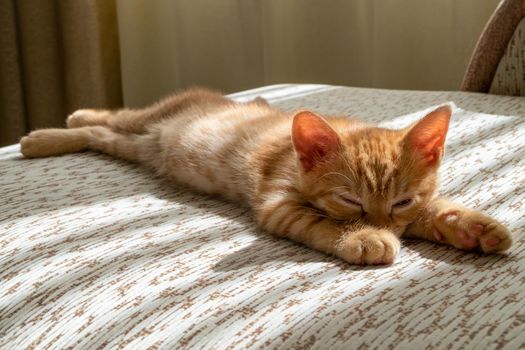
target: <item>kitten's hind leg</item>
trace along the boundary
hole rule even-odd
[[[22,138],[20,142],[22,154],[26,157],[31,158],[54,156],[70,153],[75,153],[90,149],[98,151],[133,162],[139,162],[147,164],[151,161],[158,152],[156,138],[155,134],[147,134],[141,135],[117,133],[106,127],[98,126],[90,126],[71,129],[44,129],[31,132],[28,136]]]
[[[106,110],[100,109],[81,109],[76,111],[67,117],[66,122],[68,128],[76,128],[88,126],[107,126],[109,120],[117,111]]]
[[[73,128],[98,125],[103,126],[107,126],[117,132],[142,134],[146,132],[148,126],[159,122],[165,119],[174,117],[196,106],[204,113],[217,107],[227,104],[233,104],[234,102],[217,92],[201,88],[192,88],[177,94],[171,95],[148,107],[141,109],[101,110],[91,109],[84,109],[76,111],[67,118],[67,124],[68,128]]]
[[[74,113],[67,117],[66,122],[68,128],[76,128],[90,126],[104,126],[120,133],[132,133],[141,134],[146,131],[146,126],[153,123],[156,120],[161,120],[157,117],[156,110],[149,106],[149,108],[133,110],[131,109],[109,110],[97,109],[81,109],[74,112]]]
[[[20,142],[22,154],[28,158],[36,158],[60,155],[63,154],[80,152],[88,148],[89,141],[84,131],[80,129],[71,130],[65,129],[42,129],[31,132],[29,135],[21,138]]]

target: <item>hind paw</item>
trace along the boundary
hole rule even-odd
[[[67,117],[66,122],[68,128],[77,128],[87,126],[103,125],[107,125],[107,121],[110,115],[108,111],[104,110],[86,109],[79,109]]]
[[[51,129],[44,129],[31,132],[28,136],[23,137],[20,141],[21,149],[22,154],[26,157],[41,157],[47,155],[47,151],[53,138]]]
[[[30,158],[45,157],[59,155],[66,153],[77,152],[84,149],[87,145],[86,140],[83,135],[66,129],[44,129],[34,131],[20,140],[21,152],[25,157]]]

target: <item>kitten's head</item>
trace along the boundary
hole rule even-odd
[[[363,127],[341,119],[332,119],[332,126],[323,118],[311,112],[305,111],[297,113],[294,118],[292,129],[292,140],[296,152],[300,174],[300,190],[312,205],[338,220],[359,220],[376,226],[389,228],[399,234],[413,221],[435,193],[437,186],[437,172],[444,153],[445,140],[451,114],[451,107],[445,106],[433,111],[411,127],[400,130],[395,130],[373,127]]]

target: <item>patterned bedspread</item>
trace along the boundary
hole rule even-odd
[[[46,348],[213,349],[341,349],[394,348],[405,349],[448,348],[516,349],[525,347],[525,207],[525,98],[453,92],[415,92],[312,85],[278,85],[232,95],[240,100],[262,95],[272,103],[287,110],[310,108],[319,112],[352,115],[393,127],[403,127],[436,105],[450,101],[455,105],[447,145],[447,154],[442,170],[442,192],[462,203],[486,211],[509,226],[516,240],[508,255],[480,255],[420,241],[406,241],[397,262],[389,267],[355,267],[304,247],[257,231],[248,209],[183,190],[154,176],[145,169],[92,152],[45,159],[23,160],[16,145],[0,149],[0,349]]]

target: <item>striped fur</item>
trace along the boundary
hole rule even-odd
[[[306,110],[290,116],[259,99],[248,103],[234,102],[218,93],[203,89],[190,89],[144,109],[112,111],[78,110],[67,119],[68,129],[46,129],[34,131],[21,140],[22,152],[26,157],[45,157],[91,149],[148,166],[162,176],[201,192],[220,196],[249,205],[253,209],[258,224],[268,232],[297,241],[355,264],[391,264],[400,248],[399,236],[404,233],[465,249],[479,248],[487,252],[506,250],[512,241],[507,230],[493,219],[459,206],[437,196],[437,171],[442,157],[451,109],[441,107],[410,128],[395,130],[374,127],[353,119],[338,117],[320,117]]]

